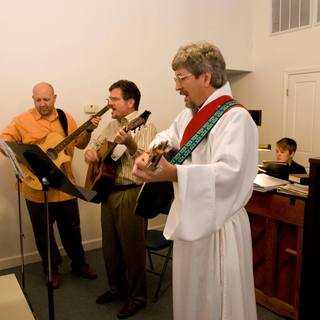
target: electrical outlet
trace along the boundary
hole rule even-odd
[[[98,108],[100,108],[96,105],[92,104],[87,104],[89,105],[85,105],[84,108],[84,112],[87,114],[94,114],[98,112]]]

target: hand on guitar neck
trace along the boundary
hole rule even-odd
[[[177,171],[176,166],[167,161],[165,157],[171,150],[168,150],[168,143],[169,142],[165,141],[156,146],[147,153],[144,153],[136,159],[133,170],[133,174],[144,182],[149,182],[170,181],[172,182],[177,181]]]

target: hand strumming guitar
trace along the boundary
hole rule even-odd
[[[145,182],[170,181],[175,182],[178,180],[177,175],[177,171],[176,166],[167,161],[164,156],[153,153],[157,148],[152,149],[148,153],[144,153],[136,159],[133,169],[133,174],[140,179]],[[156,161],[157,163],[155,167],[153,164],[152,159],[160,156],[160,161],[158,158]]]
[[[88,163],[98,162],[99,160],[97,150],[93,149],[87,149],[85,152],[84,157],[85,155],[85,162]]]

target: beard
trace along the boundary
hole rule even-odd
[[[186,101],[185,104],[186,107],[190,109],[198,109],[198,105],[195,103],[191,101]]]
[[[54,107],[50,106],[44,106],[42,107],[37,107],[37,109],[41,116],[45,117],[50,115],[54,110]]]
[[[191,100],[190,101],[190,97],[187,93],[183,92],[179,94],[186,96],[185,97],[185,104],[186,108],[192,109],[191,110],[196,112],[199,108],[198,104]]]

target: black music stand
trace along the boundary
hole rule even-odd
[[[54,302],[52,282],[51,257],[50,229],[50,224],[47,195],[49,188],[57,189],[71,195],[82,199],[86,201],[91,201],[96,196],[96,192],[91,190],[87,190],[81,187],[74,185],[54,163],[48,156],[39,146],[31,144],[24,144],[13,142],[6,142],[6,143],[14,153],[19,162],[24,163],[37,177],[41,183],[45,201],[45,210],[47,225],[47,244],[48,266],[48,300],[49,320],[54,320]]]
[[[6,142],[2,140],[0,140],[0,146],[1,150],[8,158],[11,164],[16,178],[17,188],[18,211],[19,227],[20,250],[21,262],[21,282],[22,290],[25,294],[25,271],[24,256],[23,239],[24,237],[22,223],[21,202],[20,191],[21,183],[23,176],[23,174],[17,164],[17,161],[15,156],[11,149],[7,146]]]

